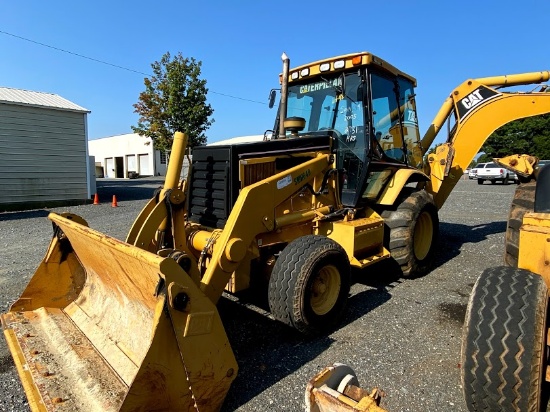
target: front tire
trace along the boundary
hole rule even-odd
[[[279,256],[274,266],[269,282],[268,297],[270,309],[275,319],[306,334],[314,334],[318,332],[329,330],[339,321],[345,308],[350,288],[350,266],[347,254],[339,244],[327,237],[314,235],[308,235],[299,238],[288,244]]]
[[[385,223],[385,236],[384,243],[386,248],[390,251],[392,259],[400,266],[403,277],[420,275],[425,273],[432,267],[435,255],[435,251],[439,235],[439,222],[437,209],[430,194],[423,190],[413,192],[400,203],[395,211],[386,210],[382,213]]]
[[[482,179],[477,179],[477,181],[478,185],[482,185],[484,182],[484,180]]]
[[[525,270],[503,266],[486,269],[479,278],[474,286],[468,305],[463,332],[462,355],[462,381],[465,400],[470,411],[529,411],[536,412],[540,411],[543,376],[546,366],[546,348],[548,291],[543,278]]]

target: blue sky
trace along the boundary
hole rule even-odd
[[[545,70],[550,70],[550,52],[548,42],[548,15],[550,4],[547,0],[499,1],[488,0],[436,1],[278,1],[166,1],[162,2],[126,1],[31,1],[0,2],[0,31],[145,73],[150,73],[150,65],[168,51],[201,60],[209,91],[208,100],[214,109],[214,123],[207,133],[209,143],[235,136],[261,134],[274,125],[275,110],[267,107],[268,90],[278,87],[278,75],[281,71],[281,55],[284,50],[291,59],[291,67],[327,57],[360,51],[370,51],[417,78],[417,105],[421,132],[425,132],[442,102],[455,86],[468,78]],[[0,33],[0,86],[56,93],[92,111],[88,118],[88,135],[92,139],[131,132],[130,126],[138,122],[132,106],[144,88],[142,74],[109,66]]]

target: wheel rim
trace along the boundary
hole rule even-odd
[[[420,215],[415,226],[414,233],[414,252],[417,259],[421,260],[425,259],[429,252],[431,248],[433,240],[433,221],[431,216],[429,212],[425,211],[420,214]]]
[[[325,315],[334,307],[338,299],[341,286],[340,274],[337,268],[332,265],[328,265],[319,270],[312,282],[310,290],[310,304],[311,308],[316,315]]]

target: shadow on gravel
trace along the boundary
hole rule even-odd
[[[155,192],[164,182],[160,179],[151,178],[142,180],[138,179],[126,180],[97,180],[97,192],[100,202],[104,203],[112,201],[112,196],[116,194],[117,201],[125,201],[149,199],[153,197]]]
[[[46,209],[41,209],[39,210],[35,210],[16,212],[10,212],[0,213],[0,221],[9,221],[26,219],[33,218],[39,218],[48,216],[50,211]]]
[[[239,373],[228,394],[222,411],[231,411],[243,405],[285,377],[292,374],[326,350],[335,341],[329,336],[307,337],[268,317],[269,306],[267,300],[267,291],[258,286],[256,288],[240,293],[238,302],[225,298],[220,301],[218,308],[229,339],[239,365]],[[387,289],[397,278],[382,269],[370,275],[358,270],[352,273],[352,282],[362,279],[362,283],[374,287],[349,297],[343,319],[338,323],[337,328],[343,328],[389,300],[391,296]],[[261,310],[256,311],[245,305],[252,305]],[[307,382],[303,381],[304,389]]]
[[[303,336],[282,324],[237,302],[224,298],[219,301],[218,307],[224,326],[239,366],[239,372],[226,398],[222,411],[232,411],[243,405],[282,379],[294,373],[305,364],[314,359],[331,345],[334,340],[327,336],[310,338]],[[307,382],[303,381],[304,389]],[[271,408],[266,404],[266,410]]]
[[[6,355],[4,356],[0,356],[0,374],[5,373],[13,369],[15,369],[15,365],[11,356],[10,355]]]
[[[497,221],[486,224],[473,225],[468,225],[440,222],[440,246],[436,256],[435,267],[438,267],[459,255],[463,245],[467,243],[478,243],[484,241],[491,235],[506,232],[507,221]]]

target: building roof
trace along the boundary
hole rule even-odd
[[[89,113],[90,111],[56,94],[32,91],[4,87],[0,87],[0,103],[12,104],[24,106],[39,107],[68,111]]]
[[[119,140],[134,139],[140,137],[146,140],[147,141],[151,141],[151,138],[146,136],[142,136],[136,133],[126,133],[128,134],[124,134],[109,136],[101,137],[93,139],[90,139],[90,141],[106,139],[116,140],[121,139]]]
[[[207,143],[208,146],[212,146],[232,144],[246,143],[259,142],[264,140],[264,135],[253,135],[249,136],[245,136],[235,137],[211,143]],[[150,137],[142,136],[138,134],[134,133],[125,134],[105,137],[103,137],[89,140],[90,143],[94,142],[98,142],[102,140],[121,141],[128,140],[132,141],[140,137],[150,144],[152,141]],[[270,135],[267,136],[270,138]]]
[[[264,139],[264,135],[253,135],[251,136],[247,136],[235,137],[215,142],[211,143],[207,143],[208,146],[223,145],[230,144],[249,143],[263,141]]]

